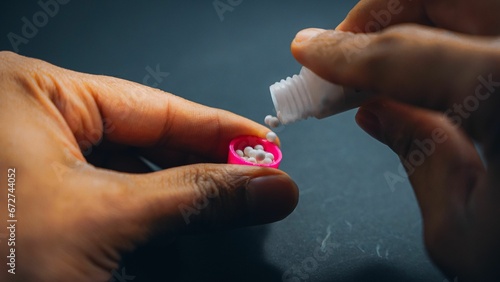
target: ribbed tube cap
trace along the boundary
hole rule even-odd
[[[271,97],[278,117],[282,124],[287,124],[313,116],[320,117],[325,110],[325,101],[330,101],[334,96],[340,103],[343,96],[342,87],[329,82],[318,76],[308,69],[303,66],[299,75],[295,75],[282,80],[270,86]]]

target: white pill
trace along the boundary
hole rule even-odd
[[[255,145],[254,148],[256,150],[264,150],[264,147],[262,145],[258,144],[259,145]]]
[[[248,156],[250,151],[254,149],[253,148],[249,146],[247,146],[246,148],[245,146],[244,153],[244,154]]]
[[[280,122],[278,118],[276,117],[272,117],[269,121],[268,125],[272,128],[275,128],[280,126]]]
[[[266,153],[264,151],[260,150],[258,150],[256,155],[255,158],[258,162],[263,161],[266,157]]]
[[[266,157],[265,159],[264,157],[264,161],[263,159],[262,163],[267,164],[273,163],[272,162],[272,160],[271,159]]]
[[[275,142],[277,138],[277,137],[276,133],[275,133],[271,131],[266,134],[266,139],[271,142]]]
[[[264,120],[264,122],[265,124],[270,126],[271,119],[274,117],[270,115],[267,115]]]
[[[249,157],[247,161],[254,163],[256,163],[256,159],[254,157],[250,157],[250,159]]]
[[[244,152],[241,150],[236,150],[237,155],[241,157],[245,156],[244,155]]]
[[[247,155],[250,157],[254,157],[255,158],[258,152],[258,150],[256,150],[252,149],[252,151],[251,149]]]
[[[274,155],[271,153],[267,152],[266,154],[266,158],[268,158],[272,160],[274,160]]]

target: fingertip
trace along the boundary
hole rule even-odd
[[[308,28],[302,30],[297,33],[291,44],[291,50],[292,54],[296,59],[299,63],[304,64],[304,60],[306,55],[313,52],[312,50],[314,39],[327,31],[328,30],[317,28]]]
[[[293,55],[298,62],[323,78],[330,81],[340,84],[339,77],[348,77],[347,73],[353,73],[352,69],[358,65],[352,63],[353,58],[358,52],[356,45],[362,40],[366,40],[366,38],[358,38],[354,33],[337,30],[324,30],[304,41],[294,40],[291,45],[291,50]],[[305,32],[307,37],[307,33],[314,32],[309,29],[299,32],[296,38],[302,38],[300,33]],[[352,70],[350,72],[346,70],[348,68]],[[357,77],[355,79],[361,79]]]
[[[307,41],[322,33],[326,31],[325,29],[317,28],[307,28],[298,32],[295,37],[293,41],[294,43],[298,43],[299,44]]]
[[[263,224],[277,221],[282,219],[289,215],[295,208],[298,202],[299,192],[298,187],[294,181],[286,174],[276,174],[274,175],[260,176],[249,181],[246,188],[246,194],[249,222],[251,224]]]

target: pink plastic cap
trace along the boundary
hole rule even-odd
[[[239,136],[231,141],[229,145],[228,160],[228,164],[236,164],[256,166],[278,168],[281,162],[282,158],[282,153],[277,145],[265,139],[259,137],[253,136]],[[237,154],[235,150],[241,150],[243,151],[245,147],[249,146],[253,147],[259,144],[263,146],[265,151],[273,154],[274,158],[273,162],[269,164],[263,164],[249,162],[244,159]]]

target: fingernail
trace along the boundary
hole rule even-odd
[[[292,212],[297,204],[298,200],[298,188],[291,178],[285,175],[273,175],[269,176],[262,176],[250,180],[246,187],[247,205],[250,222],[254,224],[260,224],[273,222],[282,219]]]
[[[372,112],[363,107],[360,107],[356,115],[356,121],[361,128],[374,138],[380,141],[381,142],[383,142],[382,137],[382,129],[380,121],[378,117]]]
[[[310,28],[302,30],[296,34],[294,41],[297,43],[305,42],[306,41],[321,33],[325,31],[324,29],[314,28]]]

